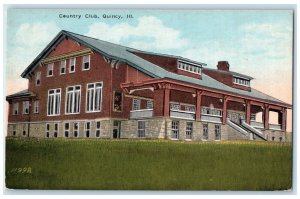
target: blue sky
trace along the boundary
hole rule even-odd
[[[155,52],[178,55],[208,64],[209,68],[215,68],[218,60],[229,60],[231,70],[249,75],[255,78],[252,84],[255,88],[287,102],[292,104],[292,53],[293,13],[289,10],[239,10],[136,10],[66,9],[8,9],[6,29],[7,30],[6,59],[7,88],[8,92],[13,92],[27,87],[27,82],[19,77],[22,72],[38,54],[55,36],[62,29],[139,49]],[[102,19],[103,14],[123,15],[123,19]],[[61,19],[58,14],[73,15],[81,15],[81,19]],[[98,14],[98,19],[85,19],[84,14]],[[126,19],[126,14],[133,14],[133,19]]]

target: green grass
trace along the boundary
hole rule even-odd
[[[291,144],[270,143],[262,142],[218,142],[202,143],[180,142],[161,140],[122,140],[70,139],[28,139],[6,138],[6,188],[23,189],[88,189],[111,190],[286,190],[291,188],[292,182],[292,149]],[[24,171],[20,172],[19,168],[28,168]]]

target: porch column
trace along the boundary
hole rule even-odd
[[[202,92],[204,91],[198,91],[197,89],[196,98],[196,121],[200,121],[201,119],[201,106]]]
[[[249,100],[246,100],[246,116],[245,120],[246,118],[246,123],[250,125],[251,113],[251,105]]]
[[[153,115],[156,116],[163,116],[164,107],[163,109],[164,102],[163,104],[164,96],[164,90],[160,88],[156,87],[154,91],[154,106]]]
[[[165,117],[169,117],[170,115],[170,85],[168,84],[164,86],[164,107],[163,116]]]
[[[264,123],[265,129],[269,129],[269,105],[265,105],[264,112]]]
[[[222,123],[223,125],[226,124],[227,114],[227,101],[228,97],[226,96],[224,96],[223,101],[223,110]]]
[[[282,111],[281,123],[281,127],[282,131],[286,131],[286,127],[287,117],[287,109],[285,108],[283,108]]]

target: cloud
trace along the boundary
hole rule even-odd
[[[109,25],[102,22],[93,24],[89,26],[89,30],[86,35],[115,43],[121,43],[125,45],[143,50],[163,50],[178,49],[187,46],[188,42],[187,40],[181,37],[180,32],[176,30],[169,27],[165,26],[161,20],[155,17],[151,16],[143,16],[138,19],[137,25],[130,25],[126,22],[113,25]]]

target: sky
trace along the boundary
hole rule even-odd
[[[223,60],[230,61],[230,70],[248,75],[254,78],[251,83],[252,87],[288,103],[292,104],[292,86],[293,36],[293,12],[289,10],[180,10],[128,10],[112,9],[108,10],[100,9],[8,9],[6,21],[6,41],[4,50],[6,61],[6,95],[10,94],[27,88],[27,80],[20,77],[22,72],[56,35],[61,30],[66,30],[146,51],[177,55],[207,64],[208,68],[215,68],[218,61]],[[292,112],[288,110],[288,123],[287,130],[291,131]],[[77,18],[65,18],[73,15]],[[87,16],[96,16],[96,18],[86,17]],[[130,14],[133,18],[126,18]]]

